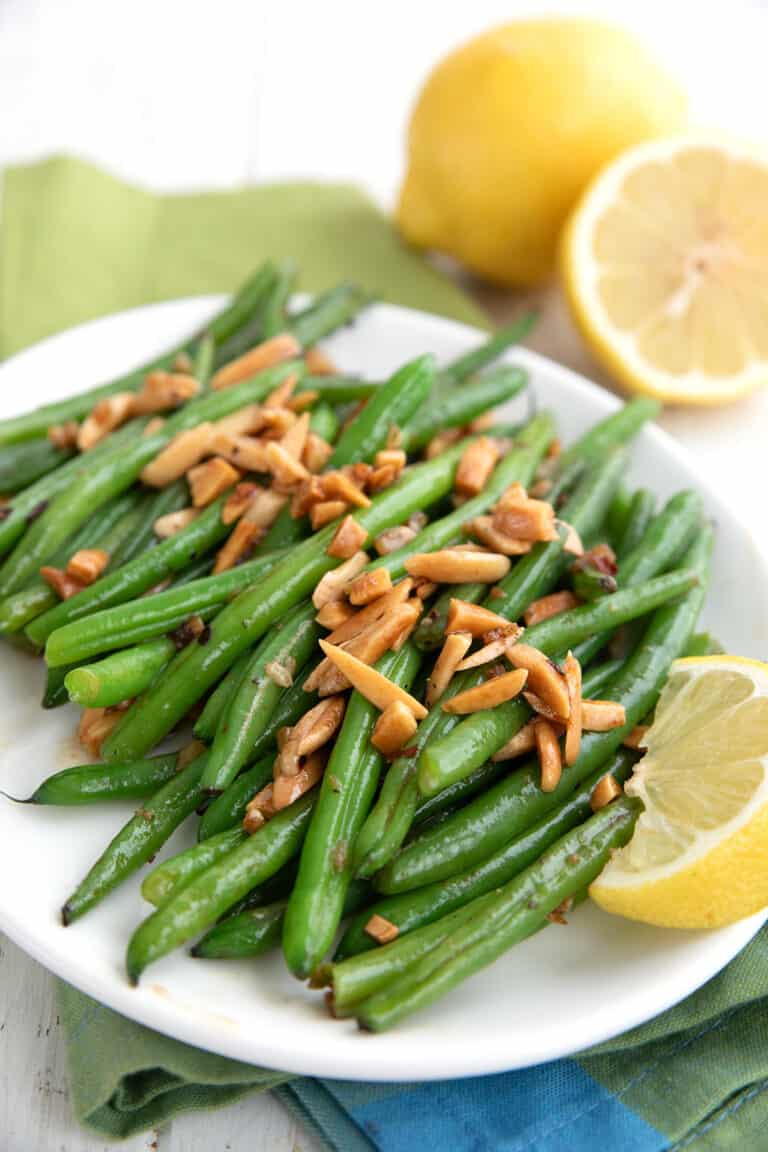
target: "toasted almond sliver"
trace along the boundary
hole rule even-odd
[[[284,664],[276,660],[267,662],[264,669],[265,674],[273,683],[282,688],[289,688],[293,683],[293,675],[295,671],[296,660],[289,656]]]
[[[250,499],[242,517],[243,521],[253,525],[260,529],[268,528],[275,520],[286,502],[287,497],[270,489],[257,488]]]
[[[175,535],[190,525],[200,514],[198,509],[187,507],[161,516],[154,522],[153,529],[155,535],[162,540]]]
[[[341,471],[331,471],[322,476],[321,482],[325,498],[342,500],[356,507],[364,508],[369,507],[371,502],[359,486],[351,478]]]
[[[279,771],[287,775],[294,775],[300,770],[300,758],[312,754],[331,740],[340,726],[344,716],[346,701],[343,696],[335,695],[322,700],[305,714],[296,725],[288,731],[279,759]]]
[[[581,557],[584,553],[584,548],[580,536],[574,527],[566,521],[558,519],[555,522],[557,529],[565,529],[566,534],[563,546],[563,550],[568,553]]]
[[[458,667],[456,671],[463,671],[482,666],[497,660],[505,654],[508,647],[516,641],[516,635],[512,633],[507,636],[503,636],[493,640],[464,659]]]
[[[344,501],[338,500],[331,500],[329,501],[321,501],[313,505],[310,510],[310,520],[313,530],[316,531],[346,513],[348,506]]]
[[[526,498],[516,503],[507,501],[503,506],[499,506],[493,516],[493,526],[510,538],[532,541],[552,541],[558,539],[553,508],[546,502]]]
[[[286,406],[292,395],[299,378],[296,373],[291,373],[271,392],[269,393],[264,402],[265,407],[272,408],[281,408]]]
[[[494,526],[493,518],[488,515],[481,515],[465,522],[463,526],[464,531],[476,537],[484,545],[503,555],[512,556],[523,555],[530,551],[533,545],[531,541],[522,540],[511,537]]]
[[[371,737],[371,742],[386,758],[395,758],[415,732],[417,727],[417,721],[407,706],[400,701],[394,701],[380,715],[374,727]]]
[[[231,524],[245,512],[253,495],[259,490],[259,486],[251,482],[238,483],[223,506],[221,518],[224,524]]]
[[[446,626],[446,633],[461,632],[468,632],[475,638],[482,636],[489,631],[496,628],[509,629],[513,627],[507,619],[485,608],[454,597],[450,602]]]
[[[492,761],[497,762],[516,758],[534,750],[536,745],[533,721],[529,721],[501,748],[491,756]]]
[[[325,764],[325,757],[323,751],[318,751],[309,756],[304,764],[295,776],[280,775],[277,780],[273,781],[273,801],[275,810],[279,811],[295,802],[299,797],[311,789],[322,777]]]
[[[85,708],[81,717],[78,729],[78,736],[82,744],[92,756],[99,757],[101,753],[101,747],[104,741],[114,728],[121,718],[121,709],[115,708]]]
[[[296,414],[298,414],[312,408],[321,396],[318,390],[308,389],[296,395],[291,396],[286,403],[286,407]]]
[[[352,639],[401,604],[407,601],[413,587],[413,581],[409,578],[405,578],[394,585],[391,591],[373,601],[359,612],[353,613],[349,608],[349,617],[326,638],[330,643],[340,645]]]
[[[42,566],[39,570],[39,575],[56,593],[62,601],[68,599],[82,591],[85,585],[68,574],[63,570],[53,566]]]
[[[437,433],[427,444],[425,450],[425,459],[430,460],[439,456],[450,447],[461,439],[463,434],[461,428],[450,428]]]
[[[578,607],[580,602],[571,591],[563,590],[539,598],[531,603],[524,613],[523,618],[526,626],[532,626],[561,613]]]
[[[610,773],[608,773],[600,779],[593,789],[590,799],[590,805],[594,813],[613,802],[617,798],[622,795],[623,791],[622,787]]]
[[[96,581],[110,562],[110,553],[102,549],[80,549],[70,558],[66,566],[66,575],[83,585],[89,585]]]
[[[367,481],[367,486],[370,492],[374,493],[379,492],[390,486],[398,479],[400,474],[399,470],[392,465],[385,465],[373,469]]]
[[[205,507],[216,499],[239,480],[240,474],[230,463],[221,457],[215,457],[190,469],[187,474],[187,479],[192,497],[193,505],[198,508]]]
[[[315,617],[316,622],[322,626],[331,630],[337,629],[352,617],[356,615],[351,606],[342,600],[330,602],[322,607]]]
[[[162,412],[175,408],[201,391],[201,385],[191,374],[187,373],[158,371],[147,374],[143,388],[136,394],[133,409],[133,414],[148,414]]]
[[[518,643],[508,648],[507,659],[517,668],[524,668],[529,672],[528,689],[538,695],[553,711],[563,721],[569,717],[569,705],[568,692],[564,677],[557,666],[539,650],[523,643]]]
[[[236,524],[234,529],[217,555],[213,570],[213,575],[230,569],[247,556],[261,536],[263,529],[242,517]]]
[[[458,583],[473,582],[494,583],[504,577],[510,569],[509,557],[494,553],[464,550],[457,548],[450,548],[428,553],[416,553],[405,561],[406,570],[412,575],[419,576],[441,583]]]
[[[215,422],[214,427],[215,435],[236,437],[251,435],[263,427],[262,408],[261,404],[253,404],[246,405]]]
[[[308,374],[315,376],[335,375],[338,371],[337,367],[330,357],[319,346],[313,346],[305,351],[304,358]]]
[[[479,494],[484,488],[499,459],[500,452],[496,441],[486,436],[482,436],[469,443],[461,456],[456,472],[454,487],[457,492],[471,496]]]
[[[325,466],[333,453],[333,446],[315,432],[310,431],[307,436],[302,458],[302,462],[310,473],[320,473]]]
[[[534,721],[534,735],[541,768],[541,790],[546,793],[552,792],[556,788],[562,773],[562,762],[557,730],[549,721],[539,718]]]
[[[155,416],[148,421],[142,433],[142,437],[147,437],[153,435],[163,427],[165,423],[164,417]]]
[[[209,446],[209,451],[223,457],[235,466],[245,471],[258,472],[264,473],[269,471],[266,442],[252,437],[218,432],[212,436]]]
[[[543,700],[533,692],[526,691],[522,694],[530,708],[540,716],[548,720],[554,724],[562,725],[564,722],[554,710]]]
[[[209,453],[214,436],[213,425],[209,422],[204,422],[194,427],[178,433],[170,442],[141,472],[141,481],[149,486],[162,488],[179,479]]]
[[[238,358],[225,365],[215,373],[210,382],[210,387],[214,390],[226,388],[245,380],[263,370],[300,355],[301,349],[294,336],[285,331],[256,346]]]
[[[47,439],[56,447],[63,450],[74,449],[77,445],[79,429],[79,424],[75,421],[68,421],[60,425],[51,425],[47,431]]]
[[[431,708],[442,696],[465,655],[472,643],[472,635],[468,632],[455,632],[447,636],[427,681],[426,700],[427,706]]]
[[[390,645],[392,651],[396,652],[400,651],[414,630],[419,621],[421,615],[423,611],[423,603],[417,596],[409,601],[407,606],[411,613],[410,619],[405,618],[402,628]]]
[[[338,526],[334,535],[326,550],[327,555],[340,559],[348,559],[361,549],[366,541],[368,533],[351,515],[347,515]]]
[[[365,933],[380,944],[386,944],[396,939],[399,934],[399,927],[379,914],[373,913],[364,926]]]
[[[399,525],[386,530],[374,539],[374,546],[379,555],[386,555],[403,547],[416,537],[417,532],[408,525]]]
[[[405,451],[399,448],[387,448],[377,452],[374,459],[375,468],[392,467],[397,471],[401,471],[405,468],[407,461],[407,457]]]
[[[256,793],[248,803],[242,825],[244,831],[251,834],[259,830],[275,813],[273,790],[273,784],[270,783]]]
[[[372,703],[382,711],[395,701],[400,699],[419,721],[427,715],[427,709],[412,696],[376,670],[342,649],[323,640],[318,642],[325,655],[332,660],[355,688]]]
[[[350,602],[353,606],[365,606],[391,591],[393,587],[389,571],[382,567],[363,572],[353,580],[349,586],[347,594]]]
[[[271,441],[267,443],[265,452],[268,468],[274,477],[275,482],[286,488],[290,488],[296,485],[309,476],[309,472],[300,461],[296,459],[285,449],[281,443]]]
[[[365,551],[359,551],[336,568],[326,573],[317,584],[312,595],[312,601],[316,609],[320,609],[326,604],[334,600],[338,600],[344,598],[346,585],[367,565],[369,559]]]
[[[420,613],[413,601],[398,606],[392,611],[373,623],[345,644],[345,651],[367,665],[372,665],[389,649],[395,650],[404,632],[413,628],[418,620]],[[326,666],[320,665],[317,670],[317,689],[320,697],[343,691],[350,686],[350,682],[336,665],[331,662]]]
[[[442,704],[443,710],[452,714],[465,715],[495,707],[519,695],[527,680],[527,672],[523,669],[517,669],[491,678],[483,683],[458,694]]]
[[[569,652],[563,664],[563,668],[569,699],[569,716],[566,724],[565,743],[564,749],[566,765],[573,765],[578,757],[581,745],[581,734],[583,725],[582,704],[582,678],[580,662]]]
[[[301,461],[309,432],[309,424],[310,418],[309,413],[305,412],[299,418],[288,430],[283,436],[280,442],[281,447],[296,461]]]
[[[420,578],[416,580],[414,587],[414,592],[417,597],[423,601],[428,599],[437,592],[439,585],[435,582]]]
[[[599,700],[583,700],[582,705],[582,726],[585,731],[606,731],[623,726],[626,722],[626,714],[624,706],[616,702]],[[634,737],[637,728],[625,738],[624,745],[637,748],[637,744],[629,744],[629,740]],[[641,736],[645,734],[646,728],[639,726],[642,730]]]
[[[99,401],[79,427],[77,438],[77,447],[82,452],[86,451],[103,439],[134,414],[136,398],[133,392],[118,392]]]

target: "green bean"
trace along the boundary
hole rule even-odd
[[[371,462],[377,451],[385,447],[391,427],[404,428],[426,400],[432,388],[436,374],[435,360],[430,354],[416,358],[403,366],[381,386],[352,421],[342,431],[329,462],[329,468],[338,468],[360,461]]]
[[[342,918],[344,901],[352,878],[351,847],[371,805],[384,759],[370,741],[380,711],[356,690],[348,702],[344,722],[335,742],[323,779],[302,850],[297,878],[287,906],[283,935],[283,952],[289,968],[298,977],[308,977],[330,948]],[[376,665],[381,673],[406,690],[410,687],[420,664],[420,655],[413,645],[407,643],[399,653],[387,652]]]
[[[268,675],[268,667],[272,662],[285,666],[293,662],[295,673],[299,674],[314,651],[321,634],[320,626],[315,622],[316,609],[311,602],[306,606],[300,606],[276,625],[255,651],[217,729],[202,784],[209,791],[220,792],[230,784],[249,760],[254,746],[266,728],[271,714],[284,690]]]
[[[177,775],[177,753],[129,763],[106,765],[100,763],[74,766],[58,772],[45,779],[24,803],[66,806],[81,805],[105,801],[145,798]]]
[[[302,347],[306,348],[310,347],[335,330],[353,321],[357,314],[371,302],[371,298],[358,286],[353,284],[342,284],[328,292],[316,297],[308,307],[288,317],[288,327]]]
[[[162,516],[181,509],[189,504],[189,490],[186,479],[181,479],[151,495],[144,506],[144,514],[134,533],[124,540],[111,559],[110,566],[113,572],[158,543],[158,539],[154,530],[154,524]]]
[[[206,757],[200,756],[178,772],[155,792],[116,835],[62,908],[62,921],[66,926],[77,919],[103,899],[107,894],[156,854],[178,825],[195,810],[202,796],[200,783]]]
[[[123,570],[103,579],[98,596],[94,593],[89,602],[112,604],[87,615],[88,605],[68,622],[49,631],[49,622],[35,621],[29,634],[41,638],[47,633],[46,658],[50,664],[68,663],[141,642],[177,628],[193,615],[202,615],[222,605],[232,596],[255,584],[281,560],[282,553],[266,555],[215,575],[178,583],[165,591],[130,599],[159,574],[179,567],[212,536],[219,536],[220,508],[218,504],[205,525],[200,525],[201,517],[181,532],[160,544],[149,553],[135,559]],[[199,530],[179,541],[196,524]]]
[[[195,737],[207,743],[212,742],[221,719],[242,679],[251,657],[250,651],[245,651],[220,681],[208,697],[201,713],[195,721],[193,731]]]
[[[310,415],[310,430],[330,444],[335,440],[339,430],[339,422],[332,405],[323,399],[319,399],[313,408]]]
[[[621,797],[560,838],[538,859],[495,894],[494,902],[475,907],[475,915],[458,926],[438,945],[408,967],[405,973],[394,977],[384,988],[355,1007],[355,1014],[363,1027],[376,1031],[383,1030],[413,1011],[434,1001],[473,973],[486,966],[515,944],[528,937],[540,927],[543,919],[564,901],[591,883],[600,874],[612,852],[629,842],[642,806],[637,799]]]
[[[684,650],[683,655],[687,658],[721,654],[725,651],[722,645],[709,632],[702,632],[694,635]]]
[[[170,369],[179,353],[191,351],[199,337],[194,335],[162,355],[110,382],[87,390],[67,399],[42,406],[26,414],[0,421],[0,444],[9,444],[34,438],[46,433],[51,425],[79,419],[91,411],[98,400],[118,392],[141,388],[147,372]],[[227,339],[244,324],[274,280],[275,273],[272,264],[265,264],[241,287],[232,302],[206,324],[206,329],[218,344]]]
[[[520,392],[527,382],[527,377],[521,368],[510,366],[502,366],[463,386],[439,391],[437,395],[433,394],[404,429],[402,437],[402,447],[412,454],[423,448],[441,429],[464,426],[479,415],[511,399]]]
[[[586,433],[567,448],[561,455],[558,461],[558,469],[565,467],[575,459],[586,460],[593,463],[598,462],[613,448],[618,444],[625,443],[635,437],[645,423],[654,419],[661,409],[661,405],[656,400],[646,397],[639,397],[627,403],[608,417],[589,428]]]
[[[588,564],[581,566],[578,561],[571,567],[570,580],[571,586],[577,598],[583,602],[590,602],[614,593],[619,588],[615,576]]]
[[[321,400],[333,406],[349,403],[356,403],[362,400],[366,400],[375,393],[381,383],[343,375],[330,375],[316,376],[308,375],[298,384],[297,391],[318,391]]]
[[[591,812],[590,802],[594,788],[602,777],[610,773],[621,784],[630,776],[636,757],[626,749],[621,749],[610,761],[582,782],[560,807],[554,809],[541,820],[479,863],[442,881],[379,900],[348,925],[336,952],[335,959],[342,959],[375,946],[375,940],[364,930],[372,914],[377,914],[396,926],[401,935],[434,921],[480,896],[497,889],[539,858],[552,843],[565,833],[588,818]]]
[[[145,967],[209,927],[255,886],[273,875],[300,850],[318,790],[314,788],[270,819],[264,826],[225,856],[203,872],[195,876],[139,926],[129,941],[126,959],[127,974],[131,983],[136,984]]]
[[[627,525],[633,496],[631,489],[625,484],[620,484],[610,505],[606,519],[606,530],[610,541],[616,547],[621,540]]]
[[[156,866],[144,879],[141,886],[141,893],[144,899],[156,907],[162,907],[174,893],[179,891],[193,878],[201,873],[228,854],[247,839],[247,833],[240,827],[234,827],[178,853]]]
[[[276,282],[265,303],[262,321],[262,332],[264,341],[286,330],[288,323],[286,308],[291,295],[295,288],[298,274],[297,264],[292,260],[285,260],[278,266]]]
[[[202,817],[198,829],[198,840],[202,842],[231,828],[241,822],[245,815],[247,806],[252,797],[272,780],[273,768],[276,753],[274,749],[240,774],[208,807]]]
[[[461,383],[485,368],[499,358],[505,351],[525,338],[534,326],[538,315],[534,310],[526,313],[508,325],[499,329],[486,341],[445,365],[440,371],[440,385],[445,386],[454,386]]]
[[[177,650],[172,640],[159,638],[137,646],[120,651],[92,664],[71,669],[64,677],[64,684],[70,700],[84,707],[109,707],[133,698],[148,687]]]
[[[254,644],[278,619],[313,591],[320,578],[339,562],[325,553],[336,529],[330,525],[295,547],[288,558],[271,570],[258,586],[244,592],[222,610],[211,625],[208,644],[191,646],[168,666],[150,692],[132,706],[104,744],[103,753],[107,759],[137,758],[167,734],[211,685],[217,682],[245,649]],[[355,517],[371,537],[407,518],[412,512],[430,505],[450,490],[461,447],[457,446],[436,459],[406,469],[399,481],[375,497],[369,508],[359,511]],[[381,559],[388,562],[391,570],[401,563],[406,548]]]
[[[684,597],[656,609],[638,647],[606,689],[609,697],[625,707],[626,725],[606,733],[585,733],[578,761],[567,769],[554,791],[544,794],[539,785],[540,772],[537,764],[516,771],[450,817],[440,827],[415,839],[377,876],[377,887],[386,892],[407,890],[454,874],[482,860],[540,819],[613,754],[633,727],[654,707],[672,661],[678,657],[688,643],[705,595],[708,561],[712,545],[711,530],[703,531],[685,557],[691,571],[696,573],[698,581]]]
[[[631,554],[634,549],[640,544],[654,515],[656,500],[655,495],[647,489],[638,489],[633,496],[628,519],[625,530],[617,549],[619,560]]]
[[[32,572],[39,568],[94,510],[131,486],[144,468],[179,432],[205,421],[219,419],[249,403],[258,402],[288,374],[303,371],[302,362],[287,362],[265,370],[247,381],[231,388],[207,393],[189,402],[167,418],[161,428],[150,436],[143,435],[121,450],[116,450],[102,459],[97,467],[83,468],[79,476],[57,496],[33,524],[0,569],[0,595],[19,589]]]
[[[216,348],[215,340],[210,333],[206,333],[200,339],[194,354],[192,372],[195,379],[206,389],[213,373]]]
[[[69,668],[64,665],[62,668],[46,669],[46,680],[41,705],[44,709],[48,710],[59,707],[67,703],[68,697],[64,681]]]
[[[7,494],[15,493],[29,486],[42,477],[53,471],[73,455],[74,449],[65,450],[56,447],[45,436],[34,440],[28,440],[18,444],[7,444],[0,453],[0,492]]]

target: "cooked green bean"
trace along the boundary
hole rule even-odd
[[[305,308],[288,316],[288,327],[302,347],[309,348],[335,330],[353,321],[360,311],[371,303],[371,298],[356,284],[342,284],[327,292],[318,296]]]
[[[100,763],[74,766],[55,773],[42,782],[25,803],[58,805],[62,806],[81,805],[106,801],[144,798],[178,774],[177,754],[173,753],[131,763],[106,765]]]
[[[65,450],[57,447],[45,437],[24,441],[19,444],[6,444],[0,452],[0,492],[7,495],[20,491],[57,468],[73,455],[74,449]]]
[[[438,396],[433,395],[428,403],[421,408],[403,431],[402,447],[412,454],[421,449],[441,430],[465,425],[484,412],[510,400],[521,391],[527,382],[527,376],[521,369],[513,366],[502,366],[485,374],[463,387],[440,389]]]
[[[454,386],[461,383],[490,365],[512,346],[518,343],[528,335],[537,320],[536,311],[529,311],[505,327],[499,329],[487,340],[443,366],[440,372],[440,386]]]
[[[272,780],[274,760],[277,752],[273,749],[270,753],[259,759],[250,767],[243,771],[232,782],[207,808],[201,819],[198,829],[198,839],[203,842],[237,825],[244,817],[248,803],[252,797]]]
[[[179,510],[188,505],[190,500],[188,484],[184,478],[151,495],[144,506],[144,514],[134,533],[124,540],[111,558],[110,566],[113,572],[158,543],[154,528],[156,520],[169,513]]]
[[[435,361],[431,355],[424,355],[406,364],[383,384],[342,431],[329,462],[329,468],[339,468],[358,461],[371,462],[377,451],[385,447],[391,427],[405,428],[413,416],[425,402],[431,391],[436,375]]]
[[[101,660],[85,666],[79,666],[67,672],[64,678],[64,684],[70,700],[84,707],[109,707],[133,698],[146,689],[175,653],[177,649],[173,641],[162,637],[112,654]]]
[[[286,330],[288,323],[286,308],[291,295],[295,288],[298,275],[298,268],[294,260],[284,260],[278,265],[276,281],[264,304],[262,318],[262,336],[266,340]]]
[[[655,495],[647,489],[638,489],[633,496],[629,514],[625,530],[617,549],[619,560],[631,554],[641,542],[654,516],[656,501]]]
[[[195,876],[199,874],[224,857],[247,839],[247,833],[240,827],[234,827],[178,853],[156,866],[144,879],[141,886],[143,899],[157,907],[161,906]]]

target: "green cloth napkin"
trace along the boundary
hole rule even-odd
[[[263,258],[292,256],[300,262],[303,288],[317,291],[343,278],[357,279],[380,297],[482,325],[484,318],[459,290],[401,244],[386,220],[359,190],[345,185],[290,184],[191,196],[158,196],[127,185],[79,160],[59,158],[5,171],[0,202],[0,358],[63,328],[100,315],[155,300],[233,289]],[[585,1071],[672,1142],[691,1150],[768,1148],[768,933],[764,930],[726,970],[683,1003],[644,1026],[577,1058]],[[248,1092],[273,1089],[291,1105],[289,1078],[189,1047],[133,1023],[59,982],[60,1015],[67,1043],[74,1108],[78,1119],[106,1136],[121,1137],[161,1123],[182,1111],[220,1106]],[[322,1125],[328,1147],[350,1147],[342,1113]]]

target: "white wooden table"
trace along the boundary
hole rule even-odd
[[[613,3],[521,3],[499,0],[419,5],[403,0],[373,7],[353,0],[285,0],[269,6],[242,0],[219,0],[215,6],[172,0],[105,4],[99,0],[0,0],[0,165],[63,150],[78,152],[126,177],[157,188],[225,187],[249,181],[306,176],[362,182],[389,204],[400,174],[404,121],[420,80],[434,58],[482,27],[531,11],[595,12],[617,19]],[[5,1152],[96,1152],[113,1147],[80,1130],[71,1117],[63,1047],[48,974],[0,935],[0,1148]],[[650,3],[626,17],[688,81],[697,120],[734,127],[744,135],[763,135],[768,78],[763,66],[768,10],[764,1],[710,7]],[[309,1152],[317,1146],[269,1096],[254,1096],[215,1113],[185,1117],[119,1146],[129,1152]],[[733,494],[756,491],[753,518],[768,536],[754,478],[768,438],[768,393],[722,413],[666,413],[663,423],[692,449]],[[595,378],[601,378],[571,326],[556,291],[532,295],[544,311],[532,346]],[[520,305],[522,297],[481,290],[477,296],[499,321]],[[723,58],[722,36],[726,34],[733,67]]]

